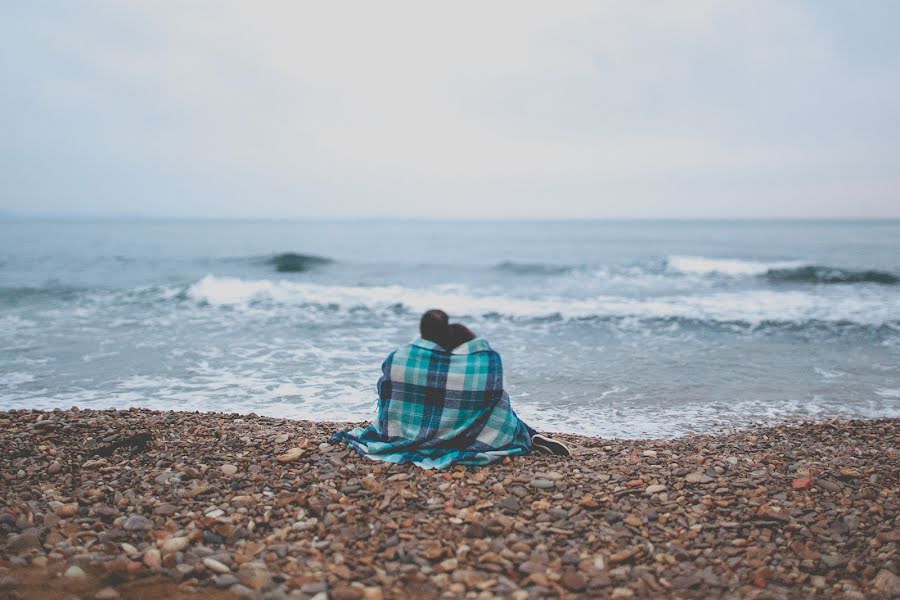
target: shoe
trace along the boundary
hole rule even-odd
[[[536,450],[549,454],[560,456],[570,456],[572,451],[563,443],[542,434],[534,434],[531,439],[533,445]]]

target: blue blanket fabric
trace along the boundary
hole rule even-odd
[[[501,358],[483,338],[477,338],[448,352],[434,342],[418,339],[391,353],[382,366],[383,374],[378,383],[379,402],[377,420],[371,425],[337,433],[331,441],[345,441],[362,455],[378,460],[399,463],[411,462],[427,469],[443,469],[454,464],[485,465],[508,456],[523,455],[530,451],[532,430],[517,417],[504,390]]]

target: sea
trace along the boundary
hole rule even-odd
[[[529,222],[120,220],[0,219],[0,409],[143,407],[192,411],[221,411],[313,420],[362,421],[374,416],[381,363],[393,349],[417,337],[419,314],[439,307],[486,339],[502,355],[506,389],[519,416],[537,429],[614,437],[669,437],[799,419],[900,417],[900,221],[567,221]]]

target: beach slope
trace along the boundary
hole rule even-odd
[[[458,596],[519,598],[576,595],[622,598],[698,597],[795,598],[811,597],[890,598],[899,594],[898,447],[900,428],[896,419],[803,423],[668,440],[615,440],[560,435],[577,450],[572,458],[532,455],[480,469],[455,468],[443,473],[375,462],[326,441],[333,432],[350,424],[293,421],[252,415],[72,409],[64,412],[12,411],[0,414],[0,597],[36,598],[69,590],[86,598],[172,596],[199,590],[200,594],[276,598],[377,598]]]

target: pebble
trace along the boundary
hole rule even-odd
[[[261,563],[249,562],[241,565],[238,570],[238,578],[242,584],[254,590],[259,590],[268,585],[271,581],[271,575],[265,565]]]
[[[221,574],[226,574],[231,572],[231,568],[216,559],[209,557],[207,557],[202,560],[203,565],[213,572]]]
[[[72,565],[65,570],[63,576],[68,579],[85,579],[87,576],[86,572],[80,567],[76,565]]]
[[[189,542],[187,537],[180,536],[178,537],[171,537],[162,541],[160,545],[160,552],[164,555],[181,551],[188,546]]]
[[[141,515],[134,514],[128,517],[123,526],[124,530],[149,530],[153,528],[153,522],[149,519]]]
[[[365,460],[342,444],[321,444],[341,425],[211,413],[166,413],[137,409],[120,411],[0,411],[0,479],[6,487],[0,518],[0,577],[15,577],[19,568],[101,568],[125,580],[148,575],[183,586],[184,590],[210,588],[263,600],[351,597],[369,600],[398,597],[528,598],[533,597],[749,597],[886,598],[896,593],[897,490],[898,420],[812,422],[661,441],[605,440],[559,434],[577,453],[568,459],[536,454],[486,466],[435,471]],[[93,448],[134,438],[134,432],[146,432],[140,450],[124,445],[105,458],[92,455]],[[48,454],[61,460],[59,473],[50,473]],[[43,415],[53,415],[53,428],[35,426]],[[296,454],[296,460],[278,462],[283,454]]]
[[[555,487],[555,482],[545,479],[532,479],[529,484],[533,487],[539,489],[551,489]]]
[[[238,469],[235,465],[231,464],[224,464],[221,468],[222,473],[227,476],[231,476],[235,475],[238,471]]]

